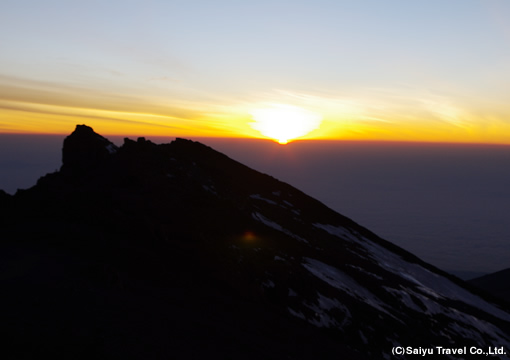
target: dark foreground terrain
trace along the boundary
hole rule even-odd
[[[69,357],[156,359],[185,358],[264,359],[390,359],[393,346],[436,347],[476,346],[482,348],[501,346],[510,350],[510,314],[502,307],[479,295],[465,283],[425,263],[285,183],[251,169],[202,144],[181,139],[160,146],[141,138],[136,141],[127,139],[120,148],[82,124],[64,141],[62,168],[41,178],[33,188],[8,195],[0,191],[1,240],[0,244],[1,338],[17,351],[8,358],[33,358],[44,353]]]

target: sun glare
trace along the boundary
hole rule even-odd
[[[286,144],[290,141],[303,136],[318,128],[322,120],[322,115],[309,111],[299,107],[288,105],[276,105],[266,108],[256,109],[251,112],[252,117],[254,121],[251,125],[254,129],[258,131],[263,135],[275,140],[281,144]]]

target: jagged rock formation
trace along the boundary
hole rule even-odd
[[[117,147],[107,139],[94,132],[93,129],[85,125],[77,125],[76,130],[64,140],[64,144],[62,162],[62,171],[81,173],[91,170],[99,165],[106,163],[110,160],[110,155],[117,151]]]
[[[84,124],[64,141],[62,169],[41,178],[35,187],[12,195],[0,194],[0,207],[2,235],[0,255],[4,271],[0,279],[4,295],[0,304],[7,311],[2,316],[3,338],[12,343],[24,342],[23,351],[58,352],[70,345],[81,354],[86,350],[88,355],[145,359],[191,358],[296,359],[390,359],[392,346],[436,347],[510,347],[510,315],[502,306],[488,302],[461,281],[438,270],[285,183],[255,171],[200,143],[178,139],[169,144],[157,145],[144,139],[128,140],[119,149]]]

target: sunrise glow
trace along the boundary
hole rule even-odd
[[[284,144],[296,139],[491,143],[510,144],[510,109],[508,94],[510,53],[506,50],[510,41],[510,3],[499,0],[464,4],[435,0],[424,3],[404,2],[403,9],[397,4],[353,2],[347,11],[341,3],[243,2],[234,8],[200,1],[203,11],[197,14],[196,6],[188,2],[155,2],[150,6],[113,0],[104,3],[65,2],[50,9],[45,2],[32,1],[28,13],[23,2],[8,2],[1,13],[6,15],[0,23],[0,34],[10,34],[0,53],[0,133],[45,133],[68,134],[78,124],[86,123],[104,135],[186,137],[265,138]]]
[[[275,106],[253,110],[251,114],[254,121],[251,126],[263,135],[276,141],[281,144],[286,144],[290,141],[303,136],[318,128],[321,124],[322,118],[320,114],[309,111],[299,107],[287,105],[273,105]]]

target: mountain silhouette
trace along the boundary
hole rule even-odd
[[[467,282],[486,291],[490,294],[496,297],[504,300],[508,303],[510,303],[510,284],[508,280],[510,277],[510,268],[506,268],[508,269],[501,270],[497,272],[485,275],[470,280]]]
[[[375,359],[406,358],[392,355],[392,347],[503,347],[510,350],[510,314],[503,305],[490,302],[464,282],[433,267],[289,185],[247,167],[198,142],[181,139],[158,145],[143,138],[125,140],[120,148],[85,125],[79,125],[64,141],[61,170],[41,177],[35,186],[12,195],[0,192],[2,318],[0,322],[3,342],[16,345],[18,358],[33,358],[39,354],[138,359],[203,358],[244,359]],[[509,358],[502,353],[492,358]]]

